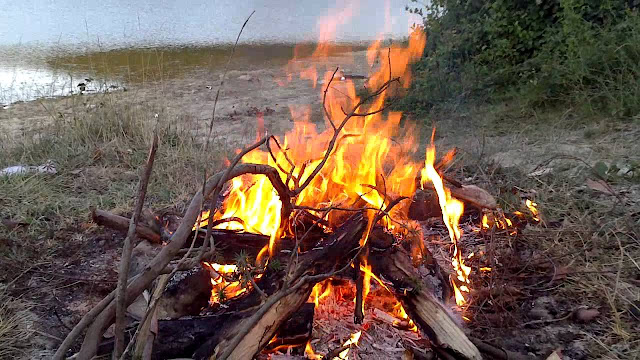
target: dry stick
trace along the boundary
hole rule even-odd
[[[364,278],[361,273],[360,268],[361,261],[359,256],[354,262],[354,273],[356,288],[356,298],[354,312],[354,324],[362,324],[364,318],[363,305]],[[329,359],[333,359],[330,356]]]
[[[156,323],[157,328],[157,317],[155,311],[155,305],[153,308],[149,307],[146,312],[144,321],[141,321],[133,336],[132,336],[123,353],[121,359],[125,359],[133,344],[135,344],[134,352],[132,357],[136,359],[143,359],[147,350],[150,354],[152,350],[155,337],[152,330],[154,319]],[[167,282],[171,277],[168,275],[161,275],[158,279],[158,283],[151,296],[150,303],[155,303],[162,295]],[[152,318],[148,318],[147,314],[152,314]]]
[[[153,139],[144,170],[141,178],[139,184],[134,213],[130,219],[128,232],[124,242],[122,255],[120,263],[118,282],[116,293],[116,310],[115,333],[115,341],[113,359],[119,359],[124,350],[125,312],[127,307],[125,305],[125,290],[129,273],[130,261],[132,250],[132,240],[135,236],[135,231],[143,206],[149,180],[153,166],[158,145],[158,128],[159,118],[156,118],[156,122],[153,134]]]
[[[470,341],[483,353],[492,359],[505,360],[534,360],[535,357],[518,353],[512,352],[485,342],[476,338],[470,337]]]
[[[215,113],[220,93],[225,83],[226,76],[228,72],[230,64],[235,52],[240,37],[245,27],[252,16],[255,12],[255,9],[247,18],[240,29],[224,70],[220,85],[217,90],[213,105],[211,121],[210,121],[208,134],[204,152],[207,154],[211,137],[212,130],[215,119]],[[209,216],[209,221],[202,249],[199,255],[200,257],[204,256],[206,245],[210,240],[212,249],[214,248],[214,244],[211,238],[211,232],[213,228],[213,224],[212,224],[214,212],[215,204],[216,203],[219,191],[217,191],[211,199],[211,210]],[[203,193],[207,177],[206,166],[203,175]],[[203,203],[200,210],[202,213],[202,207]]]
[[[205,187],[205,192],[199,191],[194,196],[186,211],[182,221],[168,243],[152,261],[146,266],[144,271],[127,286],[126,300],[127,306],[140,295],[156,277],[164,272],[167,265],[183,246],[193,227],[200,213],[201,203],[205,197],[209,196],[216,187],[224,172],[219,172],[210,178]],[[100,338],[115,316],[115,304],[109,304],[97,317],[88,330],[78,357],[84,359],[88,359],[95,355]],[[229,179],[246,174],[259,174],[266,175],[278,193],[282,193],[288,198],[288,192],[276,169],[270,166],[261,164],[242,164],[235,167],[229,174]]]
[[[340,132],[351,118],[355,116],[358,116],[356,112],[362,105],[371,99],[383,93],[389,86],[392,82],[399,81],[399,78],[395,78],[389,80],[382,85],[377,91],[361,100],[357,103],[349,114],[347,114],[341,123],[337,128],[334,128],[334,134],[328,145],[326,152],[321,162],[315,167],[313,171],[300,187],[296,188],[291,195],[295,196],[301,193],[311,182],[320,171],[326,163],[335,145]],[[328,82],[327,89],[333,80],[333,78]],[[333,122],[330,118],[329,122]],[[323,106],[325,106],[324,101],[323,102]]]
[[[336,357],[337,357],[345,350],[350,349],[352,345],[350,343],[349,345],[345,345],[335,348],[327,353],[324,358],[328,360],[332,360]]]
[[[220,93],[225,83],[225,79],[228,72],[230,63],[233,57],[237,45],[240,37],[243,31],[249,20],[255,12],[255,9],[247,18],[243,24],[238,34],[230,55],[224,70],[220,85],[217,91],[212,111],[212,117],[209,125],[209,129],[205,146],[204,152],[207,153],[210,141],[213,125],[215,117],[215,112]],[[206,173],[205,176],[206,179]]]
[[[328,91],[337,71],[339,70],[339,67],[336,67],[336,68],[324,91],[323,98],[323,109],[327,118],[334,130],[335,132],[337,129],[327,109],[326,104],[326,99]]]
[[[195,233],[189,248],[173,269],[170,274],[162,277],[158,284],[158,288],[154,293],[155,296],[151,300],[148,308],[136,331],[132,337],[127,348],[123,353],[120,359],[123,360],[128,350],[134,342],[136,336],[145,326],[146,321],[148,320],[150,315],[154,314],[158,302],[168,282],[175,274],[181,267],[181,266],[189,256],[194,247],[197,235]]]

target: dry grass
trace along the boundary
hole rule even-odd
[[[14,358],[25,351],[25,346],[33,332],[33,317],[28,303],[9,296],[3,290],[0,294],[0,358],[7,359]]]
[[[523,112],[519,108],[501,104],[495,107],[484,106],[440,115],[437,124],[441,147],[459,146],[462,154],[460,176],[469,177],[492,190],[506,212],[522,206],[519,194],[526,193],[537,200],[547,226],[525,228],[525,246],[549,258],[554,272],[561,268],[563,281],[547,289],[536,289],[536,296],[552,296],[563,308],[574,309],[582,306],[599,309],[602,315],[589,324],[576,324],[570,320],[554,324],[577,330],[579,337],[572,341],[584,343],[590,358],[617,359],[640,359],[640,336],[636,330],[640,318],[640,219],[640,141],[640,130],[637,123],[574,118],[570,110],[538,114]],[[586,179],[599,180],[604,178],[616,195],[609,194],[587,186]],[[619,176],[611,165],[630,164],[635,176]],[[602,161],[612,170],[601,175],[593,166]],[[548,174],[528,176],[533,170],[548,169]]]
[[[62,269],[77,271],[76,277],[95,276],[73,266],[93,259],[76,259],[84,252],[93,251],[94,262],[107,249],[97,248],[94,239],[101,231],[89,221],[90,208],[95,207],[126,214],[131,211],[139,173],[148,153],[156,112],[160,119],[160,142],[145,205],[153,210],[176,206],[179,212],[201,185],[204,166],[210,173],[221,166],[228,149],[214,140],[211,153],[205,154],[193,119],[187,116],[169,117],[160,109],[111,100],[111,94],[84,97],[69,111],[52,115],[45,125],[12,138],[0,138],[0,169],[17,164],[38,165],[50,160],[55,164],[58,174],[32,174],[0,176],[0,219],[18,223],[17,227],[0,225],[0,287],[0,326],[0,358],[30,357],[15,353],[22,347],[42,348],[43,344],[63,335],[65,322],[71,324],[77,320],[68,317],[60,321],[57,313],[53,316],[49,309],[58,307],[60,289],[68,286],[56,274]],[[35,328],[42,328],[35,343],[26,336]],[[39,320],[28,319],[29,309],[27,301],[39,304],[31,314]],[[93,290],[80,287],[78,292],[87,291],[88,301]],[[14,282],[15,275],[22,272],[27,275]],[[33,286],[29,278],[41,278]],[[49,330],[52,323],[57,330]],[[62,313],[69,314],[68,310],[61,309]]]

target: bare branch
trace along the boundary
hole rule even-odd
[[[301,186],[292,191],[292,195],[295,196],[301,193],[311,182],[321,170],[326,163],[333,150],[340,132],[361,106],[367,101],[374,97],[379,95],[386,90],[391,82],[399,81],[399,77],[386,82],[374,93],[359,101],[348,115],[346,115],[340,125],[334,130],[334,134],[328,145],[326,152],[322,160],[314,169]]]
[[[153,134],[152,144],[150,148],[145,168],[139,183],[134,213],[130,219],[128,232],[124,242],[120,264],[117,289],[116,304],[115,341],[113,357],[117,359],[121,356],[124,350],[125,313],[126,309],[125,302],[125,290],[129,273],[130,262],[132,250],[132,240],[136,235],[136,227],[140,217],[142,210],[149,180],[152,170],[156,152],[158,147],[158,130],[159,118],[156,116],[156,122]]]
[[[327,93],[331,84],[334,79],[336,74],[339,69],[337,66],[331,77],[324,91],[323,98],[323,107],[325,114],[327,118],[334,130],[334,131],[337,130],[335,125],[327,109],[326,105],[326,101]]]

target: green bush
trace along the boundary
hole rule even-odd
[[[532,106],[548,106],[567,105],[589,112],[603,112],[618,117],[631,117],[640,113],[640,78],[640,19],[635,9],[637,1],[619,0],[539,0],[535,1],[477,0],[433,0],[430,4],[407,9],[422,16],[429,39],[424,59],[415,66],[415,79],[412,90],[400,105],[406,110],[426,110],[440,104],[472,99],[484,101],[517,97]]]

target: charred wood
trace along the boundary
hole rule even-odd
[[[196,351],[195,359],[210,358],[221,359],[251,359],[263,349],[274,336],[281,325],[306,302],[313,288],[317,282],[324,280],[329,276],[348,267],[351,262],[358,256],[360,240],[366,228],[367,221],[362,214],[355,214],[330,236],[324,239],[315,247],[311,250],[298,256],[297,260],[287,273],[281,286],[247,317],[233,321],[228,321],[221,332],[225,336],[212,338]]]

